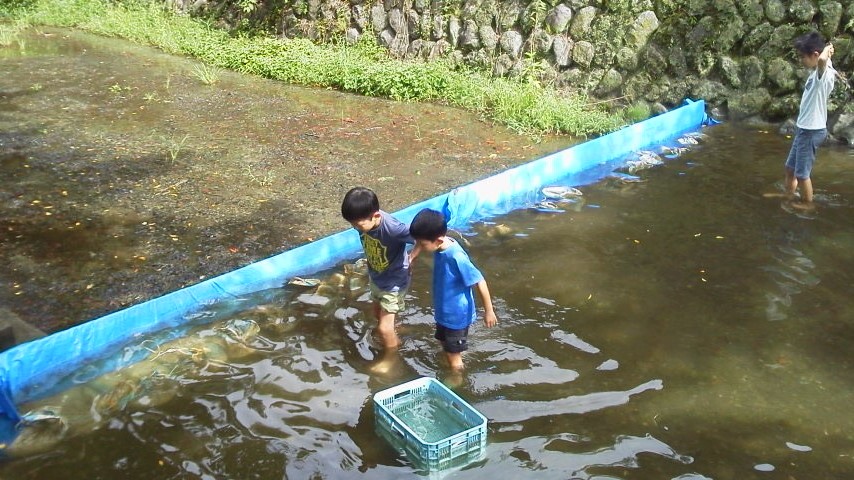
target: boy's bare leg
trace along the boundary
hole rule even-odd
[[[795,193],[798,187],[798,180],[795,176],[793,170],[786,168],[785,177],[785,194],[786,198],[791,199],[795,198]]]
[[[462,387],[464,380],[464,369],[459,369],[457,370],[452,370],[444,377],[443,382],[447,387],[454,389]]]
[[[395,329],[395,322],[396,314],[394,313],[388,312],[381,308],[379,304],[374,304],[374,310],[378,323],[377,331],[382,341],[384,348],[397,348],[400,342]]]
[[[395,329],[396,314],[386,311],[378,303],[374,303],[374,313],[378,323],[376,332],[379,336],[383,346],[383,350],[380,354],[379,359],[370,369],[373,373],[384,374],[390,372],[392,368],[399,358],[398,352],[400,341]]]
[[[803,202],[808,203],[813,203],[813,189],[810,177],[806,179],[799,180],[802,188],[803,196]]]
[[[387,347],[382,350],[379,355],[379,360],[370,367],[370,371],[376,374],[388,374],[394,370],[395,366],[399,364],[401,360],[398,347]]]
[[[450,367],[452,371],[462,371],[464,367],[463,361],[461,353],[446,352],[448,362]]]
[[[793,202],[792,205],[794,207],[803,210],[810,210],[814,209],[813,198],[813,190],[811,180],[810,178],[800,180],[803,195],[802,197],[802,201],[798,202]]]
[[[784,193],[773,192],[769,193],[764,193],[762,197],[769,198],[783,198],[789,200],[796,198],[796,192],[798,185],[798,180],[794,175],[794,171],[785,166],[784,185]]]

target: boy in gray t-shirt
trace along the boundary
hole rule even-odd
[[[396,314],[405,307],[404,298],[410,283],[410,263],[417,256],[419,249],[415,248],[409,253],[406,249],[406,244],[415,244],[414,239],[410,236],[408,226],[380,209],[378,197],[372,190],[364,187],[353,187],[344,197],[341,208],[342,216],[360,233],[361,241],[367,260],[374,314],[378,322],[377,330],[382,340],[384,348],[388,350],[395,349],[399,346],[400,342],[395,330]]]
[[[798,37],[795,41],[795,48],[799,55],[802,65],[812,70],[805,84],[795,130],[795,135],[785,166],[784,189],[784,198],[794,200],[797,189],[801,186],[801,201],[794,201],[790,204],[796,208],[804,210],[813,210],[813,190],[810,174],[815,161],[816,152],[827,136],[827,100],[834,87],[837,72],[833,69],[831,58],[835,50],[832,44],[826,44],[818,32],[813,32]],[[769,197],[776,194],[765,194]]]

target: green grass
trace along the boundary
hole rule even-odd
[[[219,81],[219,74],[216,69],[209,66],[205,64],[199,64],[193,67],[192,72],[193,76],[206,85],[213,85]]]
[[[608,112],[601,104],[593,104],[582,94],[568,95],[532,82],[494,78],[482,72],[453,68],[444,61],[423,62],[391,59],[374,41],[366,40],[353,45],[341,44],[317,45],[305,39],[276,39],[268,37],[231,36],[228,32],[213,27],[201,20],[167,11],[157,1],[133,0],[12,0],[0,6],[0,15],[31,24],[76,28],[106,36],[125,38],[137,43],[155,46],[169,53],[194,57],[207,65],[296,84],[336,89],[368,96],[384,97],[402,101],[438,102],[466,109],[521,132],[535,135],[552,133],[586,136],[612,131],[628,123],[623,115]]]
[[[26,28],[26,23],[22,22],[17,22],[10,24],[0,24],[0,48],[4,47],[8,47],[17,41],[20,46],[23,41],[20,37],[20,32]]]
[[[639,101],[628,106],[624,111],[625,118],[630,122],[635,122],[643,120],[650,117],[652,113],[651,107],[645,102]]]

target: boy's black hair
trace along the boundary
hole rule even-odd
[[[814,31],[797,37],[794,42],[794,46],[798,53],[805,55],[810,55],[817,52],[821,53],[825,47],[825,42],[820,33]]]
[[[341,214],[345,220],[352,222],[369,218],[380,209],[378,197],[371,189],[364,187],[354,187],[345,194],[341,208]]]
[[[427,240],[434,241],[447,234],[447,223],[443,214],[435,210],[429,209],[423,209],[414,217],[409,228],[410,235],[417,240]]]

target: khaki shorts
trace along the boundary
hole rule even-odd
[[[405,303],[404,299],[407,292],[407,289],[402,289],[395,292],[391,292],[379,289],[372,281],[370,285],[371,298],[375,303],[379,303],[380,307],[385,311],[391,313],[397,313],[405,308]]]

